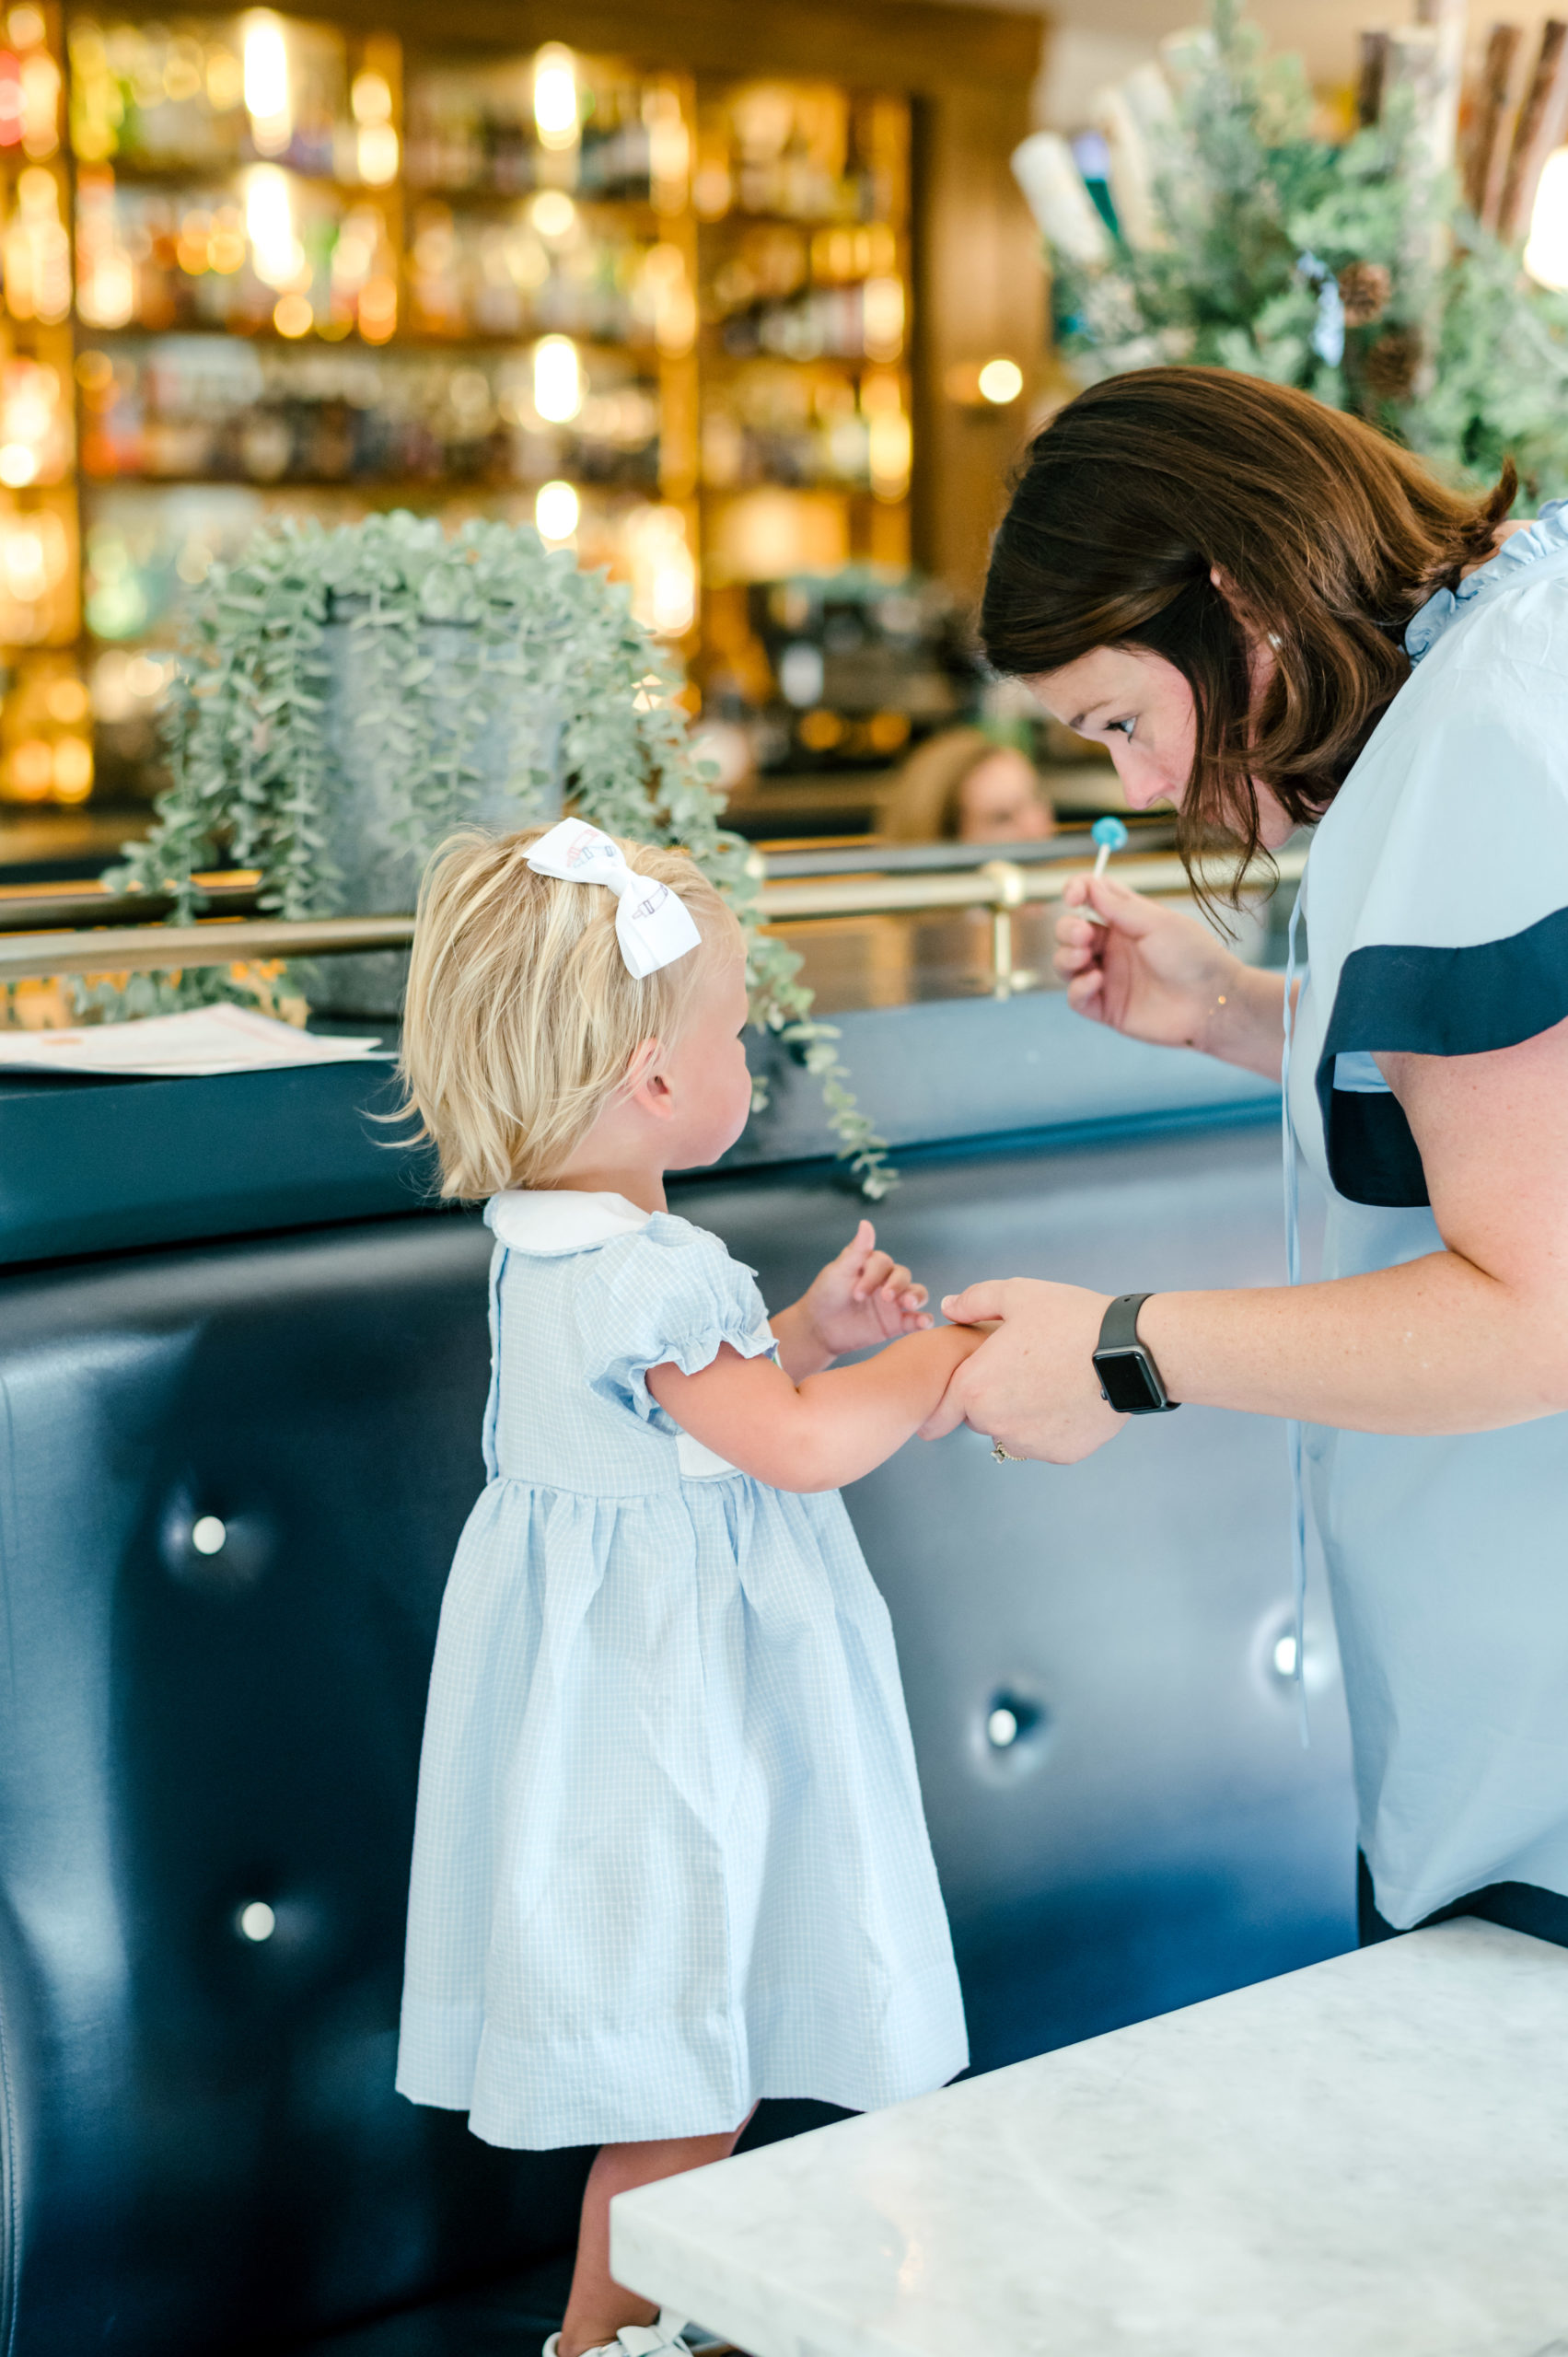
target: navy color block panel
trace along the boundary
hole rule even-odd
[[[1500,1051],[1538,1036],[1568,1017],[1568,909],[1560,909],[1507,937],[1455,948],[1411,944],[1371,945],[1353,951],[1342,965],[1316,1074],[1330,1171],[1336,1188],[1349,1200],[1380,1206],[1423,1206],[1430,1200],[1419,1150],[1399,1101],[1334,1088],[1335,1059],[1345,1051],[1460,1056]]]

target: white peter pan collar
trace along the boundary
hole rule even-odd
[[[563,1254],[583,1249],[642,1229],[653,1216],[617,1193],[540,1189],[504,1190],[490,1198],[483,1216],[499,1241],[505,1245],[543,1256]]]

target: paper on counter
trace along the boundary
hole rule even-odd
[[[381,1048],[377,1037],[331,1037],[311,1034],[239,1005],[225,1004],[174,1015],[64,1029],[0,1032],[0,1070],[153,1077],[209,1076],[363,1060]]]

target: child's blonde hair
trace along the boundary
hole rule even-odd
[[[408,1104],[438,1150],[445,1197],[482,1197],[508,1188],[549,1185],[624,1082],[634,1052],[648,1039],[675,1044],[701,979],[720,954],[740,955],[744,938],[734,912],[685,852],[623,840],[619,845],[633,871],[667,885],[682,899],[702,935],[702,947],[639,981],[627,970],[615,931],[616,900],[606,887],[543,877],[527,866],[528,853],[548,829],[538,826],[499,838],[470,830],[452,837],[433,857],[422,883],[406,996],[401,1062]]]

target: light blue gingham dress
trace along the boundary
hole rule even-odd
[[[612,1197],[542,1191],[494,1199],[493,1376],[484,1437],[488,1480],[462,1534],[444,1602],[422,1754],[397,2085],[414,2101],[468,2111],[470,2129],[490,2143],[531,2149],[726,2132],[761,2097],[813,2097],[861,2111],[932,2091],[964,2067],[968,2049],[950,1941],[926,1832],[889,1619],[838,1496],[784,1494],[734,1470],[680,1433],[647,1392],[645,1370],[665,1362],[700,1371],[726,1341],[747,1357],[775,1347],[753,1279],[711,1234]]]

